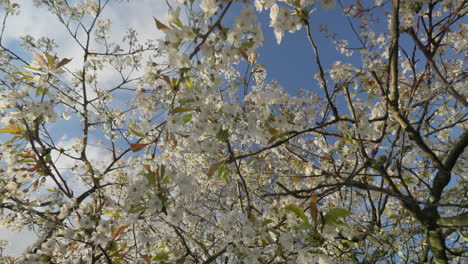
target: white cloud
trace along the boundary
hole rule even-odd
[[[37,237],[34,232],[25,230],[18,232],[8,231],[0,227],[0,240],[7,240],[10,244],[4,248],[6,249],[3,252],[4,255],[19,256],[26,247],[30,245]]]
[[[34,1],[28,0],[16,0],[20,7],[20,14],[17,16],[10,16],[8,17],[4,35],[6,45],[11,49],[20,54],[24,55],[22,48],[18,47],[22,37],[29,35],[37,39],[44,36],[54,40],[58,44],[59,48],[57,51],[59,58],[72,58],[72,61],[66,66],[70,69],[77,70],[82,68],[82,63],[83,51],[58,18],[44,7],[38,7],[34,6]],[[147,39],[154,40],[161,38],[163,35],[161,31],[157,30],[152,17],[164,18],[167,10],[166,5],[163,0],[137,0],[126,2],[118,2],[110,1],[99,18],[104,19],[109,19],[113,22],[109,40],[120,44],[124,48],[126,43],[121,43],[122,39],[129,28],[135,29],[138,33],[139,40],[144,44]],[[111,69],[106,69],[99,74],[99,82],[112,84],[115,79],[116,72]],[[79,31],[79,39],[84,40],[83,31]],[[90,48],[97,47],[93,41]]]
[[[58,170],[69,186],[76,195],[79,195],[88,189],[78,176],[73,173],[71,169],[77,161],[56,151],[51,152],[51,158],[55,163]],[[111,162],[112,158],[111,152],[95,145],[93,142],[98,141],[91,138],[88,146],[86,152],[87,157],[91,164],[96,168],[101,167],[99,164],[106,166]],[[75,145],[77,138],[73,138],[63,135],[60,140],[56,144],[58,148],[63,148],[67,153],[79,158],[78,152],[72,150],[73,145]],[[47,189],[56,187],[55,183],[48,177],[43,189]],[[82,164],[81,160],[79,164]]]
[[[8,230],[0,226],[0,240],[5,240],[9,242],[9,245],[5,247],[3,254],[6,255],[19,256],[26,247],[33,243],[33,242],[37,237],[35,233],[26,229],[19,232]],[[85,192],[88,188],[77,176],[72,174],[70,169],[75,164],[74,160],[61,154],[59,158],[59,152],[52,152],[52,160],[56,160],[56,166],[69,185],[77,196]],[[112,159],[111,153],[91,144],[87,149],[87,156],[91,163],[108,164]],[[51,178],[48,176],[44,186],[39,189],[36,194],[38,198],[42,196],[46,196],[49,192],[46,190],[48,189],[57,187]],[[65,149],[70,149],[74,143],[74,138],[69,138],[64,135],[56,145]]]

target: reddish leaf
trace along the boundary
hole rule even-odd
[[[313,220],[315,224],[315,227],[317,227],[318,223],[318,217],[317,198],[315,195],[311,197],[310,208],[311,215]]]
[[[156,25],[157,29],[164,31],[170,30],[170,28],[161,22],[157,19],[153,17]]]
[[[151,259],[148,255],[144,255],[142,256],[146,263],[149,264],[151,263]]]
[[[59,68],[65,65],[71,61],[71,59],[63,58],[56,66],[56,68]]]
[[[113,240],[118,237],[121,233],[123,231],[127,228],[128,228],[129,225],[125,225],[123,226],[122,226],[117,229],[113,232],[113,238],[112,238]]]
[[[21,132],[17,125],[14,123],[10,123],[10,127],[8,128],[6,128],[0,129],[0,133],[17,134],[21,134]]]
[[[171,112],[172,114],[179,113],[187,112],[193,110],[192,108],[181,107],[178,107],[174,108]]]
[[[38,171],[41,167],[39,163],[36,163],[34,166],[26,170],[29,172],[33,172]]]
[[[243,48],[238,48],[238,50],[240,54],[246,61],[249,61],[249,56],[247,54],[245,49]]]
[[[130,143],[131,149],[134,152],[140,151],[141,150],[147,146],[151,144],[152,143]]]
[[[47,63],[43,57],[39,54],[35,52],[33,53],[38,60],[45,64],[47,64]]]
[[[259,53],[253,53],[253,55],[252,53],[250,57],[249,55],[249,62],[250,64],[254,64],[256,61],[259,55]]]

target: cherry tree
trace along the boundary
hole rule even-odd
[[[2,0],[3,22],[0,38],[1,104],[0,220],[4,228],[33,230],[38,236],[20,256],[0,256],[3,263],[440,263],[462,263],[467,252],[468,226],[465,149],[468,144],[466,75],[467,26],[463,21],[468,10],[467,0],[378,0],[374,1],[296,0],[188,0],[166,1],[167,16],[154,18],[154,30],[165,34],[162,39],[143,41],[138,37],[138,30],[128,30],[118,42],[110,35],[112,23],[102,12],[110,5],[111,0],[36,0],[36,4],[55,15],[77,45],[80,56],[69,58],[62,56],[55,41],[47,37],[22,36],[21,48],[4,41],[4,29],[10,27],[9,18],[21,11],[21,1]],[[266,45],[263,34],[272,30],[278,44],[286,42],[292,33],[301,35],[307,48],[302,52],[315,66],[307,78],[314,78],[314,85],[297,93],[286,83],[281,83],[268,74],[269,66],[263,64],[259,48]],[[340,9],[343,23],[354,37],[342,40],[333,27],[316,24],[313,17],[327,9]],[[336,57],[342,60],[329,63],[318,40],[325,39],[336,47]],[[258,20],[269,15],[269,25],[261,25]],[[322,33],[312,33],[317,26]]]

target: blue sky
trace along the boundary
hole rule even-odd
[[[318,70],[315,60],[315,56],[308,42],[305,27],[294,33],[286,32],[280,45],[277,45],[273,30],[269,26],[269,17],[267,12],[263,12],[260,20],[264,28],[265,45],[259,49],[260,54],[259,62],[265,64],[268,72],[269,78],[273,78],[279,81],[288,92],[295,93],[299,89],[311,89],[316,92],[317,83],[313,76]],[[338,8],[329,10],[324,10],[319,7],[315,12],[311,14],[309,22],[311,25],[312,36],[317,45],[323,65],[325,69],[333,62],[343,58],[337,52],[331,40],[323,37],[327,34],[318,30],[320,25],[328,25],[330,31],[347,32],[349,26],[342,16],[342,10]],[[343,34],[341,38],[349,39],[349,34]]]

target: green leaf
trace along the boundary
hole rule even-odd
[[[104,212],[112,216],[116,215],[115,214],[115,212],[111,210],[105,210]]]
[[[30,78],[31,76],[26,73],[22,71],[17,70],[12,72],[14,74],[16,74],[22,76],[24,78]]]
[[[27,159],[18,160],[18,162],[17,160],[18,164],[31,163],[33,163],[37,161],[31,158],[27,158]]]
[[[279,138],[283,135],[282,134],[280,130],[272,127],[271,126],[267,126],[267,129],[270,134],[274,137]]]
[[[305,229],[307,229],[311,227],[308,219],[303,210],[298,206],[294,204],[290,204],[286,206],[285,209],[295,214],[302,219],[303,222],[302,225]]]
[[[30,71],[41,74],[42,73],[43,73],[42,69],[41,71],[40,68],[36,68],[29,66],[23,66],[23,68],[28,69]]]
[[[131,207],[128,212],[131,213],[136,213],[142,211],[146,209],[146,207],[142,206],[137,206],[135,207]]]
[[[184,123],[188,123],[192,118],[192,114],[188,114],[184,116],[183,115],[182,119]]]
[[[227,181],[227,170],[225,166],[223,165],[219,167],[217,171],[218,177],[223,179]]]
[[[188,88],[192,88],[194,84],[194,82],[190,79],[187,78],[185,81],[186,87]]]
[[[180,106],[175,108],[171,111],[172,114],[179,113],[187,112],[192,110],[191,108],[181,107]]]
[[[337,225],[338,223],[339,218],[343,218],[348,216],[352,214],[352,213],[345,209],[341,208],[332,208],[334,209],[331,209],[325,214],[324,218],[325,224],[332,225]]]
[[[360,0],[357,0],[356,3],[358,7],[362,9],[363,7],[362,2],[361,4]]]
[[[38,86],[36,89],[36,91],[35,96],[38,97],[43,93],[43,87],[42,86]]]
[[[252,47],[254,45],[254,41],[251,40],[247,42],[243,42],[242,45],[241,43],[242,47],[247,48],[247,49]]]
[[[47,60],[47,64],[50,70],[50,67],[51,69],[55,61],[56,57],[54,57],[51,55],[47,53],[44,53],[45,57],[46,55]]]
[[[159,252],[156,256],[152,257],[151,261],[152,259],[152,261],[157,260],[161,261],[162,260],[167,260],[169,257],[169,253],[165,252]]]
[[[166,175],[162,180],[162,184],[164,184],[168,183],[170,179],[170,175]]]
[[[223,142],[228,142],[229,137],[229,133],[228,129],[221,129],[216,136],[216,138]]]
[[[142,138],[146,138],[146,134],[144,132],[134,129],[129,126],[128,128],[130,133],[138,137]]]
[[[148,181],[151,185],[154,185],[156,182],[156,178],[154,174],[152,173],[142,173],[142,174]]]
[[[52,163],[52,159],[50,153],[49,153],[44,157],[46,158],[44,158],[46,163],[51,164]]]
[[[17,134],[21,134],[21,131],[19,127],[14,123],[10,123],[10,127],[8,128],[4,128],[0,129],[0,133]]]
[[[210,178],[212,178],[213,174],[217,171],[220,166],[224,164],[224,162],[219,162],[212,164],[210,168],[209,167],[208,176]]]
[[[183,26],[182,22],[178,19],[174,21],[173,20],[172,24],[180,28],[184,27]]]
[[[18,134],[17,133],[14,129],[10,128],[2,128],[1,130],[0,128],[0,133],[14,134]]]

